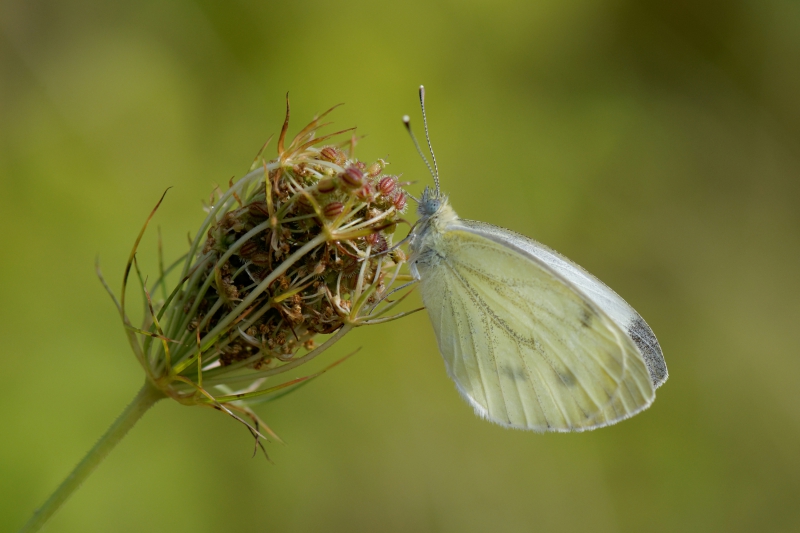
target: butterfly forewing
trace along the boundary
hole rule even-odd
[[[542,262],[524,251],[470,231],[456,228],[429,236],[434,259],[420,266],[422,296],[429,313],[447,369],[460,391],[483,417],[500,424],[524,429],[562,431],[589,429],[609,424],[632,415],[650,404],[654,395],[652,383],[643,359],[630,337],[594,303]]]
[[[528,255],[532,255],[554,271],[604,311],[636,344],[643,357],[655,387],[662,385],[668,377],[667,367],[659,344],[651,329],[640,315],[619,295],[597,278],[577,264],[541,243],[520,234],[482,222],[459,219],[452,226],[489,238],[499,243],[506,243],[518,248]]]

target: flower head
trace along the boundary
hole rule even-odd
[[[333,109],[314,119],[287,144],[289,112],[288,99],[286,118],[277,143],[278,158],[268,161],[259,153],[249,173],[213,196],[202,224],[183,259],[161,271],[157,281],[149,285],[139,272],[135,254],[147,223],[137,239],[126,270],[121,300],[117,303],[130,343],[149,380],[167,396],[187,405],[203,405],[222,410],[246,423],[258,440],[262,428],[269,430],[246,405],[247,400],[268,400],[280,396],[323,372],[273,384],[272,379],[316,357],[354,327],[388,321],[409,313],[382,316],[401,300],[388,303],[386,298],[396,283],[411,279],[400,272],[406,256],[393,246],[393,235],[405,206],[405,195],[396,177],[384,174],[385,160],[368,164],[354,158],[355,136],[340,144],[324,144],[349,129],[317,138],[321,118]],[[126,290],[130,272],[135,271],[148,308],[143,326],[135,328],[126,311]],[[180,279],[170,293],[166,290],[169,275],[180,270]],[[160,293],[164,296],[157,302],[152,295]],[[244,414],[252,424],[239,417]]]

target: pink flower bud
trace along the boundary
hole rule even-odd
[[[349,166],[341,176],[342,181],[348,186],[352,188],[358,188],[362,186],[364,178],[364,173],[360,169],[355,166]]]
[[[357,193],[356,193],[359,198],[364,199],[369,199],[372,195],[373,193],[372,188],[369,183],[367,183],[360,189],[359,189]]]
[[[325,160],[335,163],[339,164],[344,161],[344,157],[342,153],[335,147],[331,146],[327,146],[322,148],[320,152],[320,157]]]
[[[395,178],[387,176],[381,179],[378,184],[378,189],[384,196],[388,196],[394,191],[396,186],[396,182]]]
[[[397,211],[401,211],[405,208],[406,204],[406,201],[405,194],[401,191],[396,197],[393,202],[394,206],[395,207]]]
[[[344,205],[340,202],[331,202],[325,206],[323,210],[323,214],[328,218],[333,218],[337,216],[342,213]]]

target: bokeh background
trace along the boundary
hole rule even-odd
[[[431,131],[446,189],[459,214],[527,233],[577,261],[617,290],[650,322],[664,349],[671,376],[649,411],[616,426],[585,434],[543,435],[505,430],[475,418],[446,376],[425,314],[355,332],[325,356],[328,362],[361,345],[361,353],[296,393],[258,410],[288,444],[267,446],[275,464],[251,456],[252,442],[244,428],[217,412],[161,402],[142,420],[49,525],[48,531],[254,531],[594,531],[797,531],[800,526],[800,151],[800,5],[786,0],[454,0],[442,2],[207,1],[133,2],[6,0],[0,4],[0,361],[3,388],[0,415],[0,531],[16,530],[48,495],[136,393],[142,378],[115,313],[92,270],[97,255],[116,289],[134,236],[163,189],[173,186],[155,221],[162,229],[168,257],[177,257],[202,217],[201,204],[215,185],[244,174],[263,142],[281,126],[287,89],[293,102],[293,131],[332,104],[347,102],[332,115],[339,127],[359,126],[363,158],[388,157],[395,171],[424,185],[429,179],[400,122],[401,114],[418,117],[417,85],[426,83]],[[146,268],[155,266],[155,231],[139,253]]]

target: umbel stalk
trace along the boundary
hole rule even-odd
[[[127,433],[150,408],[158,401],[166,397],[148,381],[146,381],[136,396],[93,447],[40,508],[36,510],[31,518],[20,531],[20,533],[32,533],[40,530],[43,526],[58,510],[91,474],[95,469],[124,437]]]

